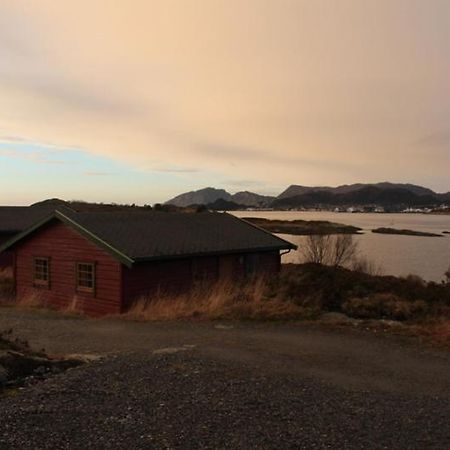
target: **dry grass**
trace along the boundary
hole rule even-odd
[[[233,320],[238,319],[291,319],[302,318],[312,314],[308,310],[289,301],[268,297],[268,286],[264,279],[258,278],[241,285],[228,281],[223,281],[211,286],[197,286],[188,293],[172,296],[160,292],[150,297],[140,297],[123,317],[135,320],[166,320],[189,319],[195,318],[208,320],[223,319]]]
[[[30,292],[20,298],[20,299],[16,300],[15,304],[20,307],[29,308],[44,308],[47,306],[45,297],[42,292],[34,291],[30,291]]]
[[[432,321],[417,325],[410,326],[410,331],[415,335],[421,336],[435,344],[450,348],[450,319],[446,318],[440,320]]]
[[[11,268],[0,269],[0,303],[6,303],[10,302],[13,296],[14,286],[13,273]]]
[[[60,311],[66,314],[69,314],[74,315],[72,314],[80,315],[83,313],[78,296],[74,295],[64,308],[60,309]]]

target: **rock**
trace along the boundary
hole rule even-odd
[[[214,326],[214,328],[222,330],[230,330],[234,328],[234,326],[230,325],[218,324]]]
[[[34,374],[35,373],[39,375],[44,375],[46,372],[47,371],[45,366],[40,366],[38,367],[34,370]]]
[[[8,380],[8,372],[6,368],[4,366],[0,365],[0,386],[5,385]]]
[[[322,314],[320,318],[322,322],[328,323],[331,324],[357,324],[359,321],[356,319],[350,317],[343,313],[335,312],[329,312]]]
[[[182,347],[167,347],[169,348],[164,348],[158,349],[153,351],[153,354],[173,354],[184,351],[188,350],[188,348]]]
[[[102,355],[92,354],[69,354],[65,356],[65,360],[70,361],[78,361],[81,363],[88,363],[100,360],[104,357]]]
[[[406,326],[401,322],[399,321],[382,319],[378,321],[378,322],[383,325],[392,328],[401,328]]]

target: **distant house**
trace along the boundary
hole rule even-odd
[[[14,256],[14,270],[17,296],[42,295],[49,304],[63,307],[75,299],[81,310],[92,315],[99,315],[124,312],[139,297],[160,291],[181,292],[189,288],[197,281],[213,281],[225,277],[237,278],[256,273],[276,273],[280,266],[280,252],[297,248],[292,244],[233,216],[223,213],[202,213],[194,214],[153,212],[131,213],[121,212],[91,213],[71,213],[57,211],[9,240],[0,250],[12,252]]]

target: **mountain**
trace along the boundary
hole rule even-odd
[[[217,200],[220,199],[231,201],[231,194],[222,189],[218,189],[210,187],[206,188],[181,194],[165,202],[166,204],[170,204],[181,207],[184,207],[192,205],[205,205],[213,203]]]
[[[222,199],[219,199],[214,202],[207,205],[206,206],[207,209],[213,211],[229,211],[240,210],[245,208],[245,205],[240,205],[232,201],[230,201]]]
[[[181,207],[184,207],[192,205],[208,205],[213,204],[218,200],[224,200],[228,202],[231,202],[236,205],[249,206],[267,206],[276,198],[261,195],[247,191],[239,192],[233,195],[222,189],[218,189],[209,187],[199,190],[181,194],[166,202],[166,204],[170,204]]]
[[[381,183],[365,184],[361,183],[331,187],[324,186],[312,187],[297,185],[291,185],[277,197],[264,196],[248,191],[243,191],[232,195],[223,189],[207,188],[182,194],[166,202],[168,204],[183,207],[194,205],[204,205],[211,209],[236,209],[244,207],[263,207],[286,208],[309,207],[360,206],[383,206],[389,210],[396,210],[409,207],[429,206],[444,204],[450,205],[450,193],[438,194],[427,188],[413,184],[401,183],[379,182]]]
[[[232,201],[237,204],[241,205],[250,206],[255,206],[264,207],[270,205],[273,200],[275,200],[275,197],[261,195],[247,191],[238,192],[231,196]]]
[[[302,194],[289,197],[277,198],[271,205],[276,208],[331,206],[349,206],[354,205],[359,206],[378,205],[393,209],[412,206],[424,206],[433,205],[446,202],[444,198],[445,194],[437,194],[425,188],[423,191],[415,189],[415,187],[411,190],[406,187],[396,187],[392,185],[387,186],[383,185],[379,186],[375,185],[365,185],[358,189],[341,192],[334,190],[317,190],[303,191]],[[422,194],[416,192],[427,192]]]
[[[284,191],[280,194],[278,195],[277,199],[282,199],[287,198],[294,197],[305,194],[309,192],[316,192],[323,191],[328,192],[334,189],[335,188],[329,187],[310,187],[298,185],[291,185]]]
[[[367,187],[374,187],[382,190],[403,189],[418,195],[435,195],[435,193],[431,190],[418,185],[386,182],[379,182],[381,183],[366,184],[360,183],[347,185],[343,185],[336,187],[318,186],[320,187],[310,187],[298,185],[291,185],[276,198],[280,199],[293,197],[305,194],[311,192],[330,192],[334,194],[345,194],[361,190]]]

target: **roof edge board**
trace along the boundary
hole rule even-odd
[[[104,249],[109,253],[116,257],[118,260],[129,267],[131,267],[135,261],[110,244],[103,240],[95,234],[90,231],[86,228],[81,225],[77,222],[64,214],[61,211],[57,210],[55,212],[55,217],[58,218],[67,225],[71,226],[77,230],[84,236],[88,239]]]

